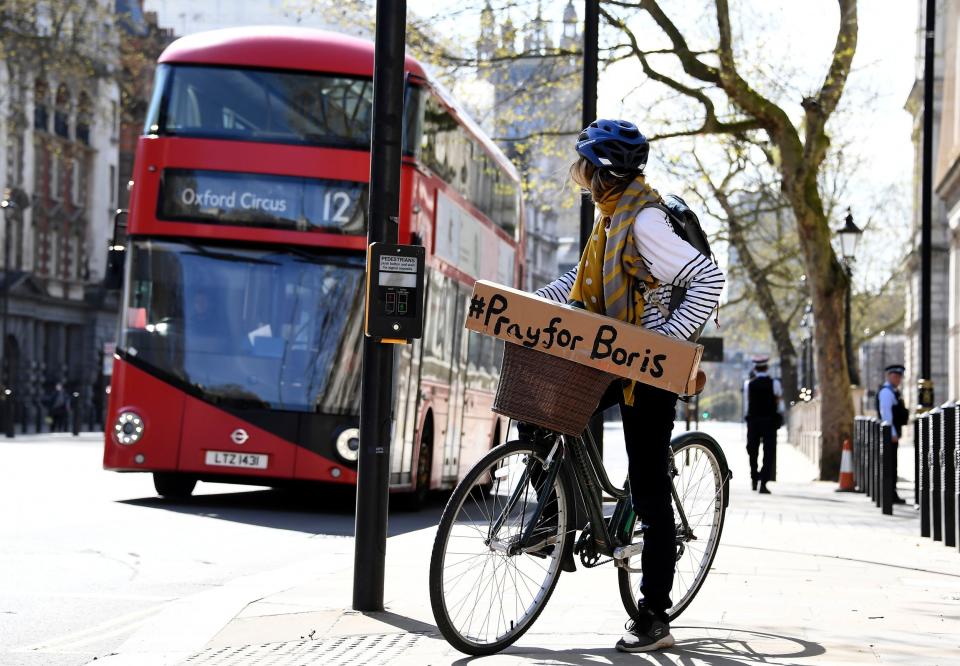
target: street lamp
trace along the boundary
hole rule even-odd
[[[848,207],[844,226],[835,231],[840,240],[841,253],[848,278],[845,299],[845,342],[846,356],[848,363],[849,380],[852,385],[860,385],[853,359],[851,324],[852,268],[858,244],[863,231],[854,222],[850,208]]]
[[[802,385],[799,396],[801,401],[808,402],[812,399],[815,386],[815,379],[813,355],[813,316],[812,303],[808,302],[799,323],[800,328],[805,332],[805,337],[801,340],[802,360]]]

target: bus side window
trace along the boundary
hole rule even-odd
[[[484,340],[486,336],[480,334],[470,330],[468,345],[468,368],[470,373],[481,373],[484,369],[484,353],[485,347]]]
[[[513,238],[519,221],[519,193],[517,185],[508,174],[473,136],[454,118],[434,95],[428,95],[424,107],[420,160],[439,177],[455,188],[469,201]]]
[[[425,91],[418,85],[408,85],[406,92],[406,97],[404,105],[403,128],[403,143],[402,150],[404,154],[418,157],[421,151],[423,139],[426,136],[423,131],[425,107]]]

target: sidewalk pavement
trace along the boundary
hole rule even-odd
[[[482,662],[493,664],[848,664],[859,663],[960,664],[960,552],[920,537],[915,509],[897,505],[894,516],[884,516],[861,494],[835,494],[835,484],[813,481],[815,470],[793,447],[782,443],[778,450],[778,481],[771,485],[774,494],[765,497],[751,492],[741,429],[738,424],[704,424],[722,444],[733,470],[732,495],[721,544],[713,569],[698,597],[671,629],[678,642],[674,649],[651,655],[626,655],[613,650],[626,616],[619,599],[615,569],[610,565],[563,574],[545,611],[518,644]],[[391,537],[387,546],[385,613],[351,612],[353,539],[326,540],[314,560],[251,577],[175,602],[123,644],[116,655],[98,660],[97,664],[277,665],[310,664],[464,664],[472,660],[454,650],[439,636],[430,611],[427,579],[434,528]],[[613,474],[621,474],[625,463],[617,424],[607,424],[607,463]],[[900,494],[911,496],[906,483]]]

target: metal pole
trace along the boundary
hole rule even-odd
[[[848,362],[848,371],[849,381],[851,385],[859,385],[859,379],[853,355],[852,330],[851,323],[851,305],[852,283],[852,265],[849,259],[845,263],[847,278],[847,286],[845,296],[845,341],[846,355]]]
[[[388,511],[391,414],[393,391],[393,346],[367,336],[364,340],[361,396],[354,567],[353,609],[363,611],[383,611],[384,580]],[[368,217],[368,242],[397,243],[400,187],[402,115],[404,80],[406,0],[377,0],[374,69],[373,120],[371,148],[370,195]]]
[[[922,163],[921,208],[921,265],[920,308],[920,377],[918,385],[918,405],[925,410],[934,406],[934,392],[931,369],[931,289],[932,267],[932,176],[934,89],[934,44],[936,17],[936,0],[927,0],[926,7],[925,53],[924,72],[924,91]]]
[[[582,122],[581,126],[585,127],[595,120],[597,116],[598,57],[599,7],[599,0],[585,0],[585,16],[583,40],[583,67]],[[581,203],[580,245],[581,251],[585,248],[587,240],[594,224],[594,206],[589,195],[583,195]]]
[[[599,0],[585,0],[585,11],[583,41],[583,67],[582,120],[581,127],[586,127],[597,118],[598,54],[599,26]],[[587,240],[593,228],[595,217],[594,206],[590,196],[585,194],[581,197],[580,242],[581,253],[585,248]],[[589,426],[595,440],[599,452],[603,455],[603,419],[602,414],[591,419]]]
[[[9,300],[9,289],[11,277],[10,264],[10,205],[4,206],[4,240],[3,244],[4,276],[2,299],[2,330],[0,334],[2,349],[2,370],[0,380],[3,391],[3,415],[4,433],[7,438],[14,438],[14,426],[13,393],[9,385],[10,371],[9,349],[7,343]]]

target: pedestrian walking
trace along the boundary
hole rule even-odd
[[[902,428],[909,423],[909,411],[906,407],[899,389],[905,369],[903,365],[895,364],[885,367],[885,374],[886,380],[879,388],[876,395],[878,413],[881,419],[891,425],[891,442],[893,446],[893,478],[897,479],[897,457],[899,438]],[[904,504],[905,500],[898,495],[895,488],[893,502],[897,504]]]
[[[67,430],[67,417],[69,406],[69,397],[62,384],[58,382],[49,396],[47,401],[52,420],[51,427],[51,432],[63,432]]]
[[[747,424],[747,450],[749,457],[751,480],[751,488],[762,494],[771,494],[767,485],[774,472],[777,431],[783,424],[783,411],[782,388],[779,380],[768,375],[769,357],[755,357],[754,361],[753,377],[745,381],[743,388],[744,418]],[[758,467],[761,442],[763,453],[762,467]]]

